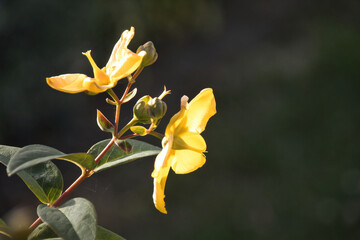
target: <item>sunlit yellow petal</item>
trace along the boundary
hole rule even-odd
[[[97,66],[91,55],[91,50],[88,51],[82,54],[85,55],[87,57],[93,69],[94,77],[95,78],[98,85],[106,85],[110,83],[110,80],[108,75]]]
[[[216,104],[212,88],[208,88],[201,91],[189,104],[188,109],[186,115],[186,126],[189,131],[200,133],[204,130],[209,119],[211,117],[216,113]]]
[[[99,85],[96,83],[96,79],[88,77],[84,79],[83,83],[82,83],[84,88],[88,91],[94,93],[99,93],[103,92],[112,87],[111,85],[107,85],[103,86],[104,85]]]
[[[204,152],[206,149],[206,143],[202,136],[198,133],[188,132],[184,132],[184,133],[178,136],[174,136],[174,141],[172,149],[177,150],[187,149],[196,151],[200,152]]]
[[[127,47],[130,42],[132,39],[133,38],[135,29],[132,26],[129,32],[129,30],[125,30],[118,41],[115,45],[113,49],[110,57],[107,64],[106,63],[106,68],[110,68],[123,57],[126,53]]]
[[[165,136],[168,137],[172,134],[174,134],[176,129],[183,121],[183,119],[185,116],[185,115],[187,108],[187,104],[188,98],[187,96],[183,96],[181,99],[181,110],[173,116],[170,120],[165,132]]]
[[[152,176],[154,179],[154,186],[153,199],[155,207],[161,212],[163,213],[167,213],[165,207],[165,202],[164,200],[165,196],[164,192],[165,190],[165,186],[171,163],[173,156],[171,146],[172,148],[173,137],[171,136],[168,142],[164,147],[162,151],[157,155],[154,166],[154,172],[153,170]]]
[[[175,150],[175,154],[173,159],[172,160],[172,164],[171,166],[175,173],[178,174],[184,174],[192,172],[201,167],[205,164],[206,160],[204,154],[200,152],[189,150]]]
[[[165,190],[166,177],[159,182],[155,179],[154,180],[154,186],[153,199],[155,207],[161,212],[165,214],[167,214],[167,210],[166,212],[164,197],[165,198],[164,190]]]
[[[46,78],[46,79],[49,86],[59,91],[65,92],[68,93],[78,93],[87,90],[83,85],[83,81],[87,78],[87,76],[83,74],[65,74],[57,76],[48,78]]]
[[[132,73],[139,67],[146,52],[142,52],[141,54],[135,54],[128,50],[128,53],[124,56],[117,62],[112,65],[112,71],[110,75],[110,78],[113,82],[128,76]]]

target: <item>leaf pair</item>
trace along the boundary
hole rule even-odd
[[[37,197],[40,201],[46,204],[48,203],[52,204],[59,198],[62,192],[63,186],[63,179],[61,173],[57,167],[51,161],[47,161],[47,162],[32,166],[28,168],[23,170],[17,171],[17,175],[21,178],[28,187]],[[0,162],[6,166],[8,166],[10,160],[21,148],[0,145]]]
[[[109,168],[130,162],[140,158],[155,155],[160,152],[160,148],[138,140],[127,140],[126,142],[132,146],[131,152],[126,153],[115,145],[108,151],[95,167],[95,159],[111,140],[107,139],[99,142],[90,148],[88,153],[82,153],[66,154],[54,148],[42,145],[30,145],[22,148],[0,145],[0,162],[6,166],[9,177],[16,173],[25,183],[41,202],[46,204],[55,202],[61,195],[63,187],[63,180],[60,170],[49,160],[58,159],[68,161],[78,166],[84,171],[85,169],[92,170],[95,172],[99,172]]]

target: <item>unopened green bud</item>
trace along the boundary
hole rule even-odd
[[[156,98],[151,99],[148,103],[150,109],[151,117],[154,121],[160,120],[165,114],[167,110],[167,106],[165,102],[164,102],[160,99],[156,97]]]
[[[153,43],[150,41],[148,41],[148,42],[143,45],[142,45],[138,48],[136,53],[138,53],[145,50],[146,54],[143,58],[141,65],[143,67],[145,67],[151,65],[156,61],[158,57],[158,53],[157,53]]]
[[[140,122],[144,124],[150,124],[151,122],[151,116],[149,111],[148,103],[151,99],[152,98],[148,95],[139,99],[135,105],[133,109],[133,113],[135,118]]]
[[[144,124],[157,123],[165,114],[167,110],[167,104],[157,97],[153,98],[147,95],[138,100],[133,109],[134,116],[139,122]]]

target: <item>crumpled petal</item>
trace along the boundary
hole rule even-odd
[[[132,39],[135,33],[133,32],[135,31],[134,27],[131,27],[130,32],[129,30],[125,30],[118,41],[115,45],[113,49],[107,64],[106,65],[106,69],[110,68],[124,56],[128,45]]]
[[[97,94],[106,91],[106,90],[111,88],[115,86],[112,84],[105,85],[101,85],[97,84],[97,79],[88,77],[84,79],[83,83],[83,87],[88,91],[92,93]]]
[[[89,77],[84,74],[65,74],[57,76],[54,77],[46,78],[46,80],[49,86],[59,91],[60,91],[68,93],[78,93],[87,90],[83,85],[83,81],[87,78]]]
[[[175,173],[178,174],[186,174],[192,172],[196,170],[204,165],[206,161],[205,157],[203,153],[191,150],[176,150],[174,156],[172,160],[172,164],[171,166]]]
[[[128,76],[132,73],[139,67],[146,52],[143,51],[138,54],[135,54],[129,50],[128,49],[128,53],[120,59],[120,61],[114,63],[111,68],[113,69],[111,73],[110,74],[110,78],[113,82]]]
[[[186,122],[186,126],[188,131],[200,133],[203,132],[210,117],[212,117],[216,112],[216,104],[212,88],[208,88],[203,90],[189,103],[188,108],[186,115],[187,117]]]
[[[110,77],[111,81],[115,82],[123,78],[128,76],[136,70],[140,66],[141,62],[146,53],[145,51],[141,51],[140,53],[136,54],[127,48],[134,35],[134,27],[131,27],[130,31],[126,30],[122,33],[121,37],[114,47],[110,57],[106,66],[106,72]]]
[[[127,47],[134,35],[134,29],[132,26],[131,29],[123,32],[121,37],[114,47],[106,67],[100,69],[91,56],[91,50],[83,53],[88,59],[93,69],[94,78],[90,78],[83,74],[64,74],[59,76],[47,78],[48,85],[57,90],[69,93],[77,93],[85,91],[88,91],[95,94],[103,92],[114,87],[117,83],[117,81],[130,75],[141,65],[143,57],[147,54],[144,50],[136,54],[131,51]]]

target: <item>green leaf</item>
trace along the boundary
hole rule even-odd
[[[17,174],[24,182],[28,187],[36,196],[40,201],[46,204],[55,202],[60,196],[62,192],[63,186],[63,179],[61,173],[57,167],[51,161],[47,161],[49,162],[39,164],[18,172]],[[0,145],[0,162],[6,166],[8,165],[11,158],[20,148],[8,146]]]
[[[126,239],[116,234],[111,231],[104,228],[100,226],[97,226],[97,231],[96,240],[124,240]]]
[[[10,233],[10,229],[9,228],[4,221],[0,218],[0,234],[7,235],[5,236],[11,237]]]
[[[63,239],[58,237],[58,236],[51,228],[47,223],[43,223],[36,228],[35,228],[33,232],[29,235],[28,240],[45,240],[43,239],[50,240],[59,240]],[[109,230],[102,227],[98,225],[97,228],[96,236],[96,240],[124,240],[126,239],[122,237]]]
[[[114,127],[112,123],[102,114],[100,110],[97,110],[97,123],[100,129],[105,132],[108,132],[112,133],[114,131]]]
[[[87,200],[83,198],[75,198],[68,201],[60,207],[58,208],[49,207],[45,205],[39,205],[37,209],[37,213],[43,222],[47,223],[58,236],[64,239],[79,240],[95,240],[96,236],[96,213],[92,203]]]
[[[52,239],[56,239],[58,236],[49,226],[47,223],[42,223],[32,231],[30,235],[28,236],[28,240],[35,240]]]
[[[50,160],[56,159],[60,159],[72,162],[78,166],[82,169],[86,168],[91,170],[94,165],[94,158],[90,155],[86,153],[65,154],[54,148],[43,145],[29,145],[22,148],[15,153],[11,158],[7,168],[8,175],[10,176],[19,171]]]
[[[158,154],[161,150],[160,148],[144,142],[136,140],[129,139],[128,141],[132,147],[131,153],[127,154],[115,145],[106,153],[97,166],[94,170],[95,172],[99,172],[109,168],[130,162],[143,157],[152,156]],[[110,140],[108,139],[99,142],[93,146],[89,149],[88,153],[96,157],[106,146]]]
[[[95,161],[94,157],[90,154],[86,153],[76,153],[72,154],[68,154],[64,156],[60,157],[59,157],[56,159],[65,160],[71,162],[75,164],[82,169],[88,169],[90,170],[94,168],[95,166]]]

